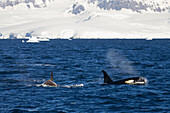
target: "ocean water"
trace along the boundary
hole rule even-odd
[[[115,112],[118,113],[126,113],[133,112],[137,113],[152,112],[166,113],[170,112],[170,40],[154,40],[150,41],[142,40],[71,40],[52,40],[49,42],[43,42],[36,44],[21,43],[21,40],[0,40],[0,112],[4,113],[27,112],[62,112],[60,113],[71,112],[83,113],[85,112],[100,113],[98,112],[109,113]],[[141,76],[147,78],[148,82],[146,85],[103,85],[103,77],[102,70],[105,70],[113,80],[118,80],[130,77]],[[38,86],[50,78],[51,71],[54,71],[54,81],[58,84],[65,87],[44,87]]]

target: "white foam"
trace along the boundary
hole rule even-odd
[[[143,78],[145,83],[148,83],[148,79],[147,79],[143,77],[141,78]]]
[[[83,84],[77,84],[75,85],[64,85],[59,87],[63,87],[70,88],[73,87],[83,87],[85,85]]]
[[[39,86],[46,87],[57,87],[59,86],[55,86],[45,85],[44,83]]]
[[[59,86],[61,85],[55,86],[45,85],[44,83],[42,84],[36,84],[37,87],[41,87],[39,86],[46,87],[60,87],[69,88],[82,87],[84,86],[84,84],[80,84],[70,85],[65,85]]]

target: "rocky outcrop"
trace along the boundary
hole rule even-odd
[[[28,9],[29,7],[30,9],[30,5],[31,3],[33,7],[37,8],[46,7],[47,2],[55,1],[53,0],[2,0],[4,1],[0,1],[0,7],[4,8],[4,9],[9,6],[12,7],[13,7],[21,3],[25,3]]]
[[[74,4],[73,3],[72,10],[71,12],[76,15],[81,13],[81,12],[85,11],[85,9],[83,5]]]
[[[127,9],[131,9],[132,11],[139,12],[144,11],[151,10],[155,12],[161,12],[170,10],[170,3],[166,0],[162,0],[158,2],[157,0],[157,2],[150,0],[151,1],[147,0],[140,0],[142,1],[138,0],[88,0],[88,3],[93,3],[98,4],[96,5],[102,9],[107,10],[115,9],[113,10],[120,10],[124,8]]]

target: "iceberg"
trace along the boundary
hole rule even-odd
[[[33,37],[29,38],[30,39],[25,42],[27,43],[39,43],[38,39],[36,38],[38,37],[32,36]]]

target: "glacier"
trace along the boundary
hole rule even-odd
[[[47,37],[51,39],[67,39],[71,38],[80,39],[132,39],[161,38],[165,38],[170,39],[170,1],[168,0],[111,0],[0,0],[0,39],[16,39],[14,38],[21,39],[27,38],[31,36],[36,36]]]

